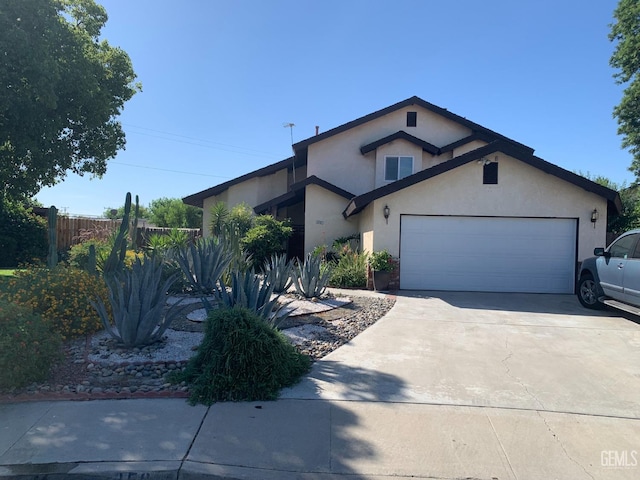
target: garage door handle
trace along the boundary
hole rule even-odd
[[[623,263],[619,263],[618,265],[618,269],[622,269],[624,266],[624,264]]]

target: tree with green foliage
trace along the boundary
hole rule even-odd
[[[3,0],[0,4],[0,82],[3,90],[0,101],[0,195],[18,198],[34,196],[42,187],[53,185],[63,180],[68,172],[101,176],[106,172],[108,160],[125,147],[125,135],[117,118],[126,103],[139,89],[128,53],[100,38],[101,31],[107,20],[106,10],[92,0]]]
[[[286,251],[286,242],[293,232],[288,220],[279,221],[270,215],[261,215],[254,218],[254,226],[247,231],[246,235],[242,238],[241,243],[244,250],[252,256],[253,267],[257,269],[262,269],[265,264],[272,255],[282,253]]]
[[[42,260],[46,257],[48,244],[47,239],[47,224],[46,220],[33,214],[31,208],[18,201],[13,201],[7,198],[0,198],[0,268],[16,267],[21,263],[30,262],[35,259]]]
[[[600,175],[595,176],[588,173],[577,172],[578,174],[594,182],[618,192],[622,203],[622,209],[618,215],[611,215],[607,220],[607,231],[618,235],[632,229],[640,227],[640,190],[637,184],[629,186],[625,182],[619,184],[604,176]]]
[[[108,207],[104,210],[103,215],[104,218],[108,218],[113,220],[122,219],[124,215],[124,205],[117,208]],[[149,214],[148,209],[141,205],[139,208],[139,217],[144,219],[148,218]]]
[[[640,57],[638,53],[640,49],[640,2],[636,0],[620,0],[614,12],[615,23],[611,25],[610,40],[616,44],[610,60],[610,65],[619,71],[614,74],[617,84],[626,85],[620,104],[614,108],[614,115],[617,119],[619,127],[617,132],[623,136],[622,146],[629,149],[633,156],[632,164],[628,169],[640,178]]]
[[[163,197],[150,202],[148,209],[148,220],[155,225],[159,227],[178,228],[200,228],[202,224],[202,209],[183,203],[181,199],[177,198],[169,198]]]
[[[210,231],[214,236],[219,237],[223,235],[227,235],[231,232],[235,237],[240,238],[244,237],[247,233],[254,225],[254,217],[253,210],[248,204],[243,202],[236,205],[229,210],[224,202],[217,202],[210,210],[211,217],[210,226]]]

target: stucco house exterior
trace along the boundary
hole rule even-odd
[[[359,233],[364,251],[388,250],[399,262],[399,289],[558,293],[573,293],[578,262],[592,255],[594,247],[605,245],[607,216],[617,214],[621,208],[618,193],[537,157],[531,148],[419,98],[410,98],[294,144],[294,156],[184,198],[185,203],[204,208],[203,232],[209,232],[210,208],[220,200],[230,207],[244,201],[258,214],[269,213],[279,218],[290,218],[297,232],[290,242],[290,254],[303,255],[322,243],[329,245],[337,238]]]

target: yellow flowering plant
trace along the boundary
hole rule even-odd
[[[59,265],[53,269],[36,266],[32,266],[16,272],[15,276],[8,283],[6,296],[9,301],[31,308],[35,313],[39,313],[48,324],[65,339],[77,337],[98,331],[102,328],[102,324],[97,313],[90,304],[89,300],[99,297],[104,299],[108,298],[108,290],[102,277],[91,274],[83,270]]]

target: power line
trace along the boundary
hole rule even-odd
[[[273,158],[279,158],[279,155],[272,153],[254,149],[207,140],[153,129],[124,123],[123,125],[134,128],[145,130],[166,136],[154,135],[148,133],[133,131],[131,130],[127,133],[130,133],[152,137],[174,142],[188,144],[198,146],[205,148],[215,149],[244,155],[253,156]],[[221,147],[226,147],[235,149],[246,150],[245,152],[234,150],[229,150]],[[177,138],[167,138],[166,135]],[[220,147],[212,146],[214,145],[219,145]],[[185,140],[180,140],[180,138],[187,139]]]
[[[122,162],[114,161],[113,160],[108,163],[144,169],[163,171],[173,173],[202,176],[229,179],[234,178],[232,177],[224,176],[207,174],[201,173],[180,171],[176,170],[160,168],[126,163]]]

